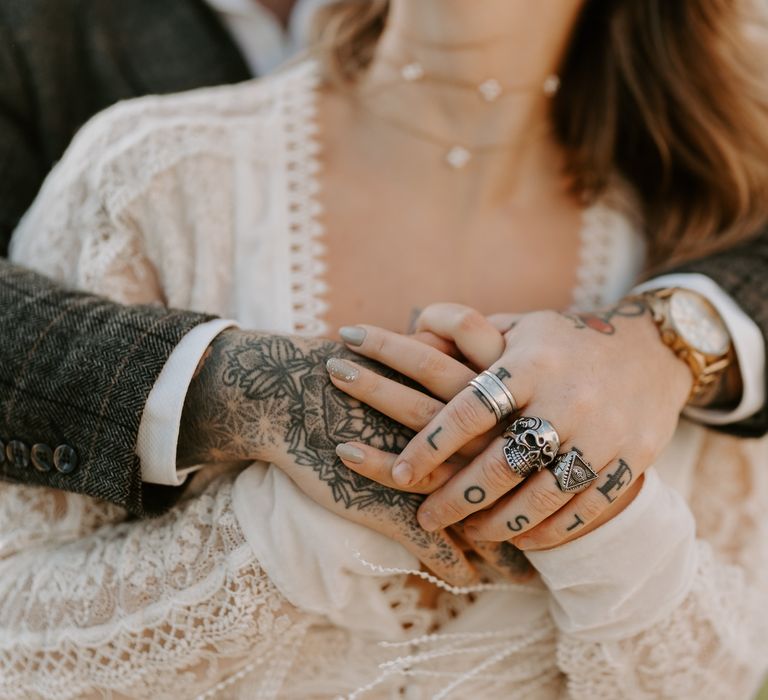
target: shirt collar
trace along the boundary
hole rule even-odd
[[[273,14],[256,0],[205,0],[210,7],[220,14],[252,19],[267,23],[271,25],[280,26]],[[307,40],[312,18],[317,10],[324,5],[328,4],[333,0],[297,0],[289,20],[287,33],[290,38]]]
[[[264,73],[270,71],[299,51],[307,46],[313,17],[316,11],[332,0],[298,0],[290,17],[287,31],[283,30],[275,15],[255,0],[205,0],[212,9],[219,15],[241,49],[254,73]]]

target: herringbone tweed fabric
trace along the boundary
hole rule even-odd
[[[200,315],[154,306],[120,307],[88,294],[67,292],[33,274],[4,263],[0,283],[0,307],[5,317],[13,319],[13,326],[6,326],[2,344],[4,360],[0,364],[0,435],[33,444],[70,445],[76,449],[81,465],[70,474],[38,471],[31,465],[19,470],[7,459],[0,467],[1,478],[50,486],[87,494],[122,505],[133,512],[151,514],[161,512],[179,496],[179,489],[147,485],[142,489],[140,469],[134,448],[142,411],[148,395],[167,358],[182,336],[202,320]]]
[[[180,494],[180,489],[141,485],[135,442],[145,400],[171,351],[188,330],[210,317],[155,307],[125,308],[91,296],[66,291],[39,277],[0,260],[0,439],[74,447],[81,465],[70,475],[0,465],[0,477],[81,492],[114,502],[140,515],[160,512]],[[0,0],[0,256],[5,254],[12,230],[34,197],[48,171],[64,151],[79,127],[95,113],[122,99],[240,81],[250,77],[242,57],[205,2],[197,0]]]

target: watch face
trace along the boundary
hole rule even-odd
[[[678,333],[689,346],[698,351],[708,355],[722,355],[726,353],[730,344],[730,337],[726,327],[716,310],[702,297],[695,293],[684,290],[677,290],[670,298],[670,313],[671,319]]]

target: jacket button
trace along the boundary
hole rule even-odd
[[[49,446],[45,444],[38,443],[32,446],[31,453],[31,460],[34,467],[41,472],[49,472],[53,467],[53,452]]]
[[[29,465],[29,449],[25,443],[17,440],[12,440],[6,447],[6,456],[15,468],[20,469],[26,469]]]
[[[63,474],[68,474],[74,471],[78,464],[78,457],[76,452],[70,445],[62,444],[57,447],[53,455],[53,463],[56,469]]]

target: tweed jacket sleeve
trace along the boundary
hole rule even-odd
[[[94,296],[67,290],[39,275],[14,266],[0,257],[0,408],[0,478],[76,491],[114,502],[139,515],[160,513],[180,496],[181,489],[142,484],[135,443],[144,404],[157,377],[176,344],[193,327],[211,317],[201,314],[173,311],[157,306],[126,307]],[[5,256],[12,230],[36,193],[58,148],[53,141],[64,141],[77,124],[42,129],[36,111],[45,109],[46,90],[60,81],[52,73],[49,83],[30,73],[32,63],[19,36],[35,37],[28,25],[14,35],[14,11],[25,4],[0,3],[0,256]],[[62,9],[51,3],[53,15],[47,20],[63,28]]]
[[[123,306],[95,296],[74,292],[4,260],[12,232],[35,197],[48,171],[61,156],[77,130],[94,114],[120,100],[150,93],[165,93],[248,79],[249,74],[240,54],[205,2],[189,0],[0,0],[0,329],[0,478],[60,488],[110,500],[139,515],[158,513],[174,502],[182,490],[140,483],[140,465],[134,451],[143,407],[157,376],[177,343],[192,328],[210,316],[169,310],[158,306]]]
[[[182,492],[178,489],[141,483],[139,462],[134,450],[141,416],[149,393],[168,356],[184,334],[207,317],[157,306],[122,306],[96,296],[66,290],[36,274],[0,261],[0,306],[5,337],[0,346],[0,436],[4,450],[0,464],[0,476],[4,479],[48,486],[83,493],[121,505],[136,514],[155,514],[168,508]]]

